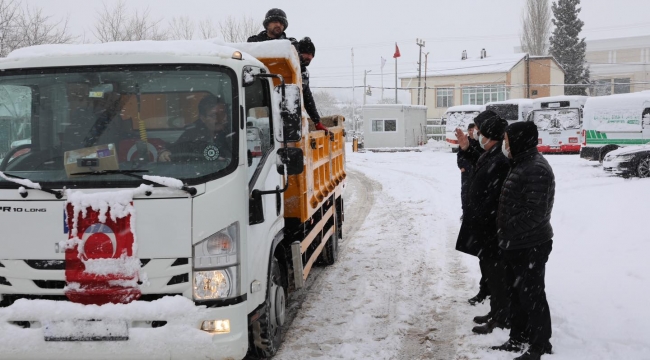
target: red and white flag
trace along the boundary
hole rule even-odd
[[[396,43],[395,45],[395,49],[396,49],[394,54],[393,57],[393,58],[397,58],[401,56],[399,49],[399,48]]]

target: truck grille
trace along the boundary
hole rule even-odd
[[[65,260],[24,260],[26,264],[32,268],[39,270],[65,270]]]
[[[8,282],[6,278],[0,276],[0,285],[12,286],[10,282]]]
[[[49,280],[33,280],[34,284],[40,288],[45,289],[64,289],[66,283],[65,281]]]

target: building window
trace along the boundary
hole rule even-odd
[[[397,120],[391,119],[392,120],[387,120],[381,119],[383,120],[372,120],[372,132],[396,132],[397,130]]]
[[[454,101],[453,97],[454,89],[452,88],[437,88],[436,91],[436,108],[446,108],[450,107],[454,105]]]
[[[506,89],[505,85],[490,85],[486,86],[479,86],[463,87],[463,105],[482,105],[486,104],[490,102],[499,101],[503,101],[507,99]]]
[[[615,78],[614,81],[614,94],[623,94],[630,93],[631,87],[630,82],[630,78]]]
[[[592,82],[592,86],[590,92],[592,96],[607,96],[612,94],[612,92],[611,79],[599,79],[601,80],[596,80]]]

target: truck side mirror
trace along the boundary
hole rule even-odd
[[[255,82],[256,78],[255,76],[261,73],[261,69],[257,67],[248,66],[244,66],[242,73],[242,85],[243,87],[247,87],[253,85]]]
[[[284,140],[290,142],[296,142],[301,140],[302,136],[302,115],[301,92],[300,87],[294,84],[284,85],[284,97],[283,95],[282,86],[276,86],[275,91],[281,100],[280,109],[280,115],[282,120]]]
[[[281,160],[281,163],[285,165],[286,169],[287,175],[298,175],[302,173],[304,169],[304,154],[301,148],[279,148],[278,151],[278,156]],[[282,172],[281,175],[285,175]]]

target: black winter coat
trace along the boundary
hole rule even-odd
[[[475,256],[483,256],[498,258],[499,254],[497,227],[497,215],[502,184],[505,180],[510,168],[509,160],[501,152],[501,141],[492,148],[479,157],[475,165],[474,173],[470,181],[466,207],[458,239],[456,245],[456,250]]]
[[[251,43],[252,42],[261,42],[273,40],[290,40],[293,45],[297,47],[297,40],[294,38],[285,36],[287,34],[283,32],[280,37],[276,38],[270,38],[268,35],[266,30],[263,31],[256,35],[250,36],[247,40],[247,42]]]
[[[318,113],[315,101],[312,93],[310,89],[309,80],[309,73],[305,65],[301,65],[302,79],[302,85],[304,104],[305,109],[313,122],[315,124],[320,122],[320,117]]]
[[[537,148],[532,148],[514,157],[512,161],[512,168],[502,188],[498,217],[499,239],[499,247],[506,250],[512,250],[529,248],[551,240],[554,234],[550,222],[552,209],[554,204],[555,184],[554,174],[546,159],[538,152]]]

